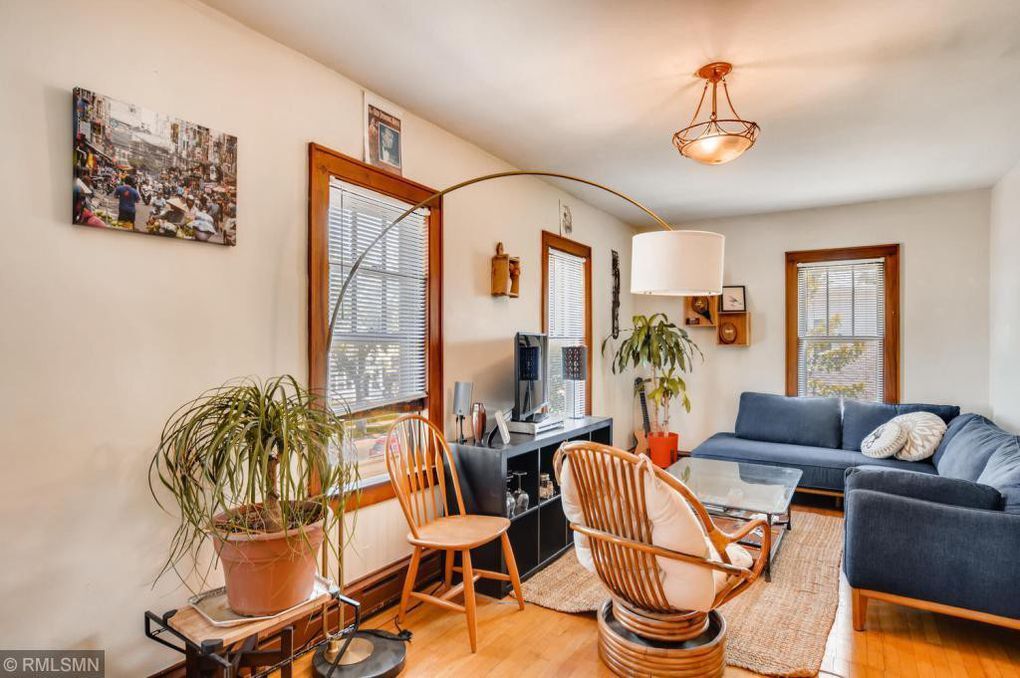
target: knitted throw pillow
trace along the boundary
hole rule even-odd
[[[861,452],[865,455],[872,458],[886,458],[891,457],[901,450],[907,440],[907,431],[893,420],[879,426],[867,436],[863,440],[861,444]]]
[[[908,461],[920,461],[933,456],[947,429],[946,423],[937,415],[927,412],[912,412],[895,417],[891,421],[897,424],[906,431],[907,439],[904,445],[895,455],[897,459]]]

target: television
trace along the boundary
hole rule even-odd
[[[515,337],[514,362],[515,388],[512,420],[520,422],[539,422],[547,416],[542,410],[548,406],[547,390],[549,378],[548,349],[548,337],[544,334],[518,332]]]

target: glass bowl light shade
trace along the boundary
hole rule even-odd
[[[631,292],[635,294],[649,294],[669,296],[705,296],[721,294],[723,278],[724,236],[714,232],[686,230],[643,232],[632,238]]]
[[[760,127],[754,122],[731,120],[707,122],[693,127],[705,127],[699,135],[695,129],[687,128],[674,134],[674,144],[682,155],[704,164],[716,165],[732,161],[754,145]]]

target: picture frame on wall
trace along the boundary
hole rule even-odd
[[[237,245],[237,137],[211,128],[80,87],[73,89],[73,178],[72,224],[230,246]]]
[[[366,163],[402,177],[402,123],[403,111],[390,102],[365,91],[364,96],[364,158]]]
[[[746,312],[746,288],[742,285],[724,285],[720,299],[720,312],[724,313],[733,312]]]

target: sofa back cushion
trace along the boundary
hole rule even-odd
[[[951,444],[954,437],[974,420],[980,420],[987,424],[993,423],[980,415],[972,413],[965,413],[949,422],[947,429],[935,453],[931,459],[932,463],[938,467],[947,450],[961,450]],[[958,475],[963,471],[953,470],[953,466],[963,460],[963,458],[954,460],[947,468],[947,473],[942,475],[953,476]],[[977,475],[987,460],[987,455],[976,470]]]
[[[792,397],[744,391],[741,395],[735,430],[736,437],[753,440],[838,449],[841,441],[841,423],[840,402],[838,398],[809,397]]]
[[[856,451],[861,450],[861,442],[872,432],[883,424],[899,415],[915,412],[928,412],[938,415],[947,425],[960,414],[959,406],[924,404],[890,404],[846,399],[843,404],[842,439],[842,449]]]
[[[995,483],[979,481],[990,459],[1000,448],[1015,449],[1017,444],[1016,436],[1008,433],[983,416],[972,414],[966,414],[953,421],[933,459],[939,474],[947,477],[980,482],[991,485],[1002,491]]]
[[[990,456],[983,470],[977,479],[978,483],[993,487],[1001,493],[1004,499],[1004,511],[1011,513],[1020,514],[1020,437],[1009,434],[999,429],[1004,435],[1001,442]]]

